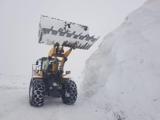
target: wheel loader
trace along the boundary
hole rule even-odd
[[[49,51],[48,56],[39,58],[32,66],[32,77],[30,82],[29,91],[29,101],[30,105],[39,107],[44,105],[45,101],[45,99],[49,96],[62,98],[62,101],[64,104],[71,105],[75,103],[77,99],[77,88],[76,83],[68,77],[65,77],[72,72],[68,71],[64,71],[64,66],[66,62],[68,59],[68,57],[74,49],[89,49],[98,39],[88,33],[88,27],[83,25],[78,24],[46,16],[41,16],[40,22],[39,25],[39,43],[41,43],[52,46],[52,47]]]

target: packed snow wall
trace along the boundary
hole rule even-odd
[[[99,48],[88,60],[86,64],[85,77],[83,83],[83,90],[85,95],[99,98],[99,103],[104,104],[110,102],[112,106],[116,109],[123,110],[126,115],[125,116],[130,120],[160,120],[160,57],[159,51],[160,51],[160,0],[149,0],[139,9],[135,11],[128,16],[123,24],[116,30],[110,34],[105,37]],[[103,96],[107,96],[109,99],[102,97]]]

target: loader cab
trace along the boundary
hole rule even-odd
[[[47,64],[47,57],[43,57],[39,59],[36,61],[36,66],[38,70],[43,70],[41,71],[45,70],[44,65],[46,62]]]
[[[39,71],[40,71],[44,72],[42,73],[45,74],[45,76],[48,74],[56,74],[56,72],[57,72],[59,68],[59,63],[60,61],[57,57],[53,58],[43,57],[41,58],[36,61],[36,66],[35,64],[36,68],[35,69]]]

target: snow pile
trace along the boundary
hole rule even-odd
[[[91,101],[100,106],[104,106],[106,104],[111,106],[110,112],[119,120],[125,119],[132,120],[160,120],[160,58],[159,54],[160,48],[160,10],[160,0],[150,0],[144,4],[141,8],[133,12],[119,28],[111,34],[106,36],[103,41],[99,48],[90,58],[86,64],[85,78],[83,84],[83,90],[85,90],[85,96],[92,96]],[[121,114],[116,114],[117,112]]]

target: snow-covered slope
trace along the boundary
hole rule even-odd
[[[129,120],[160,120],[160,53],[159,55],[160,49],[160,0],[149,0],[139,9],[135,11],[127,17],[125,22],[116,30],[110,34],[105,37],[102,43],[97,51],[91,56],[86,64],[85,78],[83,84],[83,88],[86,96],[91,96],[92,100],[95,104],[99,104],[99,106],[103,106],[107,103],[111,108],[110,112],[114,115],[118,112],[117,118],[120,117],[118,120],[126,119]]]

